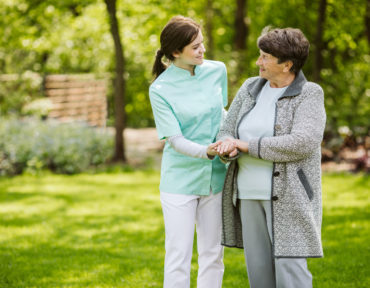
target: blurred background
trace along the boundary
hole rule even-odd
[[[228,70],[229,104],[245,79],[258,74],[256,41],[264,26],[301,28],[311,44],[309,58],[303,70],[307,79],[318,83],[324,88],[327,122],[322,148],[323,186],[323,222],[322,235],[325,258],[308,260],[315,288],[370,287],[370,248],[369,151],[370,145],[369,124],[370,100],[370,0],[139,0],[0,0],[0,287],[122,287],[129,288],[162,287],[164,252],[164,227],[159,198],[159,171],[163,142],[158,141],[147,91],[152,80],[151,71],[162,28],[173,15],[189,16],[202,24],[207,58],[225,62]],[[223,288],[248,287],[242,249],[225,249],[225,270]],[[190,274],[193,288],[196,284],[197,260],[195,244]]]
[[[118,131],[119,136],[126,128],[146,128],[155,126],[148,96],[148,88],[152,79],[151,69],[155,53],[159,46],[159,36],[162,28],[171,17],[178,14],[191,17],[202,24],[205,37],[206,58],[225,62],[228,72],[230,104],[239,87],[248,77],[257,75],[258,70],[255,64],[258,53],[256,41],[264,26],[301,28],[311,44],[309,59],[303,69],[308,80],[317,82],[323,87],[328,118],[323,146],[323,162],[343,163],[338,169],[368,170],[370,90],[369,48],[370,36],[370,0],[345,0],[263,0],[259,1],[237,0],[163,1],[149,0],[63,0],[1,0],[0,5],[0,96],[1,142],[20,141],[19,135],[13,140],[9,133],[30,124],[29,117],[40,119],[55,119],[59,122],[84,123],[94,127],[113,127],[107,131]],[[9,152],[0,151],[0,174],[20,173],[23,168],[37,169],[43,167],[69,172],[46,156],[58,152],[44,151],[45,156],[33,152],[22,160],[25,166],[13,167],[12,153],[16,153],[14,146]],[[132,143],[153,134],[149,128],[137,138],[134,130],[127,129],[127,139],[116,136],[112,143],[104,143],[113,146],[111,153],[104,152],[89,164],[98,164],[110,159],[136,163]],[[40,139],[43,125],[57,125],[41,123],[34,124]],[[156,142],[155,138],[145,138],[144,142]],[[157,142],[149,146],[149,150],[160,146]],[[70,168],[70,173],[83,168]],[[26,138],[32,138],[28,130]],[[17,123],[23,119],[23,124]]]

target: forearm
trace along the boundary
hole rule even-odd
[[[210,159],[207,154],[207,146],[199,144],[187,139],[182,135],[175,135],[177,136],[172,136],[167,138],[168,143],[170,144],[173,149],[179,153],[183,154],[190,157],[206,159]]]
[[[276,162],[284,162],[297,161],[306,158],[320,145],[321,139],[316,140],[312,138],[307,139],[307,138],[300,135],[283,135],[285,136],[265,137],[266,138],[253,139],[249,142],[248,153],[253,157]]]
[[[277,132],[278,135],[269,137],[257,138],[249,140],[249,154],[254,157],[276,162],[285,162],[302,160],[308,157],[319,148],[322,140],[325,127],[326,116],[325,112],[324,103],[323,92],[320,86],[311,84],[311,87],[302,93],[303,100],[298,105],[293,116],[291,127],[289,134],[285,134]],[[283,121],[277,124],[284,125],[284,118],[276,121]]]

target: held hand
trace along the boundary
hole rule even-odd
[[[246,153],[248,153],[248,142],[243,141],[238,139],[229,139],[225,141],[221,144],[225,144],[223,146],[221,145],[218,146],[219,153],[218,154],[222,156],[224,155],[228,155],[228,157],[235,157],[238,153],[240,151]],[[225,150],[221,150],[224,148],[225,148]]]
[[[238,153],[239,152],[237,148],[234,149],[234,150],[230,152],[228,156],[231,158],[236,156]]]
[[[218,141],[214,143],[212,143],[210,144],[207,149],[207,155],[213,157],[211,156],[216,156],[218,154],[217,151],[217,147],[222,144],[222,141]]]
[[[229,139],[224,140],[221,144],[217,146],[217,151],[220,156],[227,155],[236,149],[235,139],[233,139],[229,138]]]

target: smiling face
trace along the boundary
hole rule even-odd
[[[184,47],[182,52],[174,52],[173,55],[175,57],[174,64],[179,67],[188,70],[192,72],[194,70],[194,66],[196,65],[200,65],[203,63],[205,50],[203,43],[203,36],[201,31],[200,30],[197,36],[191,43]]]
[[[284,64],[285,63],[278,63],[278,58],[273,56],[273,55],[266,53],[261,50],[260,51],[260,55],[256,63],[257,66],[259,66],[259,74],[261,78],[264,78],[268,80],[271,80],[277,77],[281,73],[283,72]]]

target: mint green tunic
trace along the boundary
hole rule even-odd
[[[225,65],[221,62],[205,60],[202,65],[195,66],[195,76],[191,75],[189,71],[180,68],[172,64],[152,83],[149,89],[149,94],[159,139],[164,139],[168,137],[182,134],[187,139],[202,145],[208,145],[214,142],[221,124],[223,107],[227,105],[227,74]],[[211,188],[214,194],[222,191],[226,170],[224,165],[217,156],[212,160],[190,157],[177,152],[166,142],[164,147],[162,159],[160,188],[160,192],[193,195],[209,195]]]

